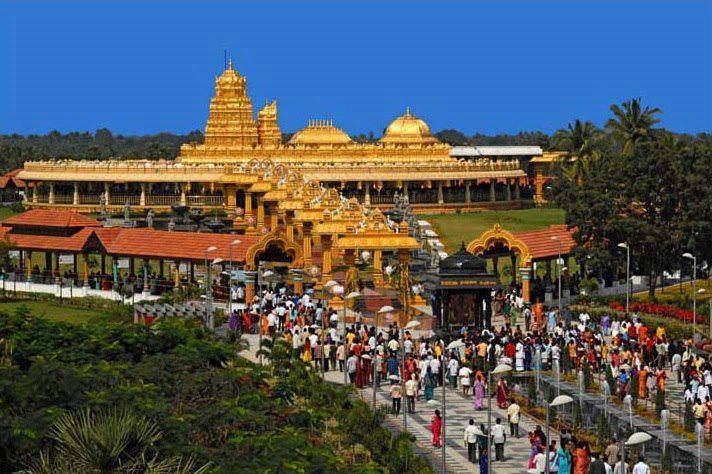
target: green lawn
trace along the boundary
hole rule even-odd
[[[106,312],[98,310],[85,309],[68,306],[61,306],[57,303],[45,301],[14,301],[12,302],[0,302],[0,312],[11,314],[23,305],[27,307],[33,316],[41,317],[56,321],[82,323],[88,322],[99,317]]]
[[[501,211],[485,211],[474,213],[436,215],[425,215],[421,218],[427,220],[432,224],[434,230],[439,233],[448,253],[457,250],[462,242],[466,244],[477,237],[483,232],[492,228],[497,222],[505,229],[513,232],[537,229],[547,227],[552,224],[564,224],[565,214],[563,210],[554,208],[532,208],[532,209]]]

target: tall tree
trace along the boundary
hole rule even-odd
[[[577,118],[574,123],[569,123],[566,129],[557,130],[552,138],[555,148],[567,151],[577,156],[589,155],[592,150],[592,143],[595,136],[599,131],[592,122],[588,121],[583,122]]]
[[[661,121],[655,116],[663,112],[658,107],[643,106],[640,98],[634,98],[634,99],[623,102],[622,107],[616,104],[610,105],[610,109],[615,116],[607,121],[606,126],[622,141],[622,152],[623,156],[628,157],[632,156],[635,146],[643,139],[649,137],[650,131],[654,125]]]

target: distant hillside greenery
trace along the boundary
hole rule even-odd
[[[148,159],[172,159],[178,156],[181,144],[192,142],[202,142],[204,137],[199,129],[184,135],[163,132],[158,134],[137,136],[115,135],[107,129],[103,128],[93,132],[72,132],[64,134],[54,131],[44,135],[0,135],[0,171],[5,172],[22,166],[24,162],[43,159],[71,159],[86,160],[127,159],[135,158]],[[541,146],[545,150],[560,148],[557,136],[561,131],[551,135],[538,131],[491,135],[479,134],[467,135],[459,130],[447,129],[434,134],[438,139],[453,146],[470,145],[486,146],[525,145]],[[678,140],[687,143],[697,140],[712,145],[712,134],[699,134],[695,136],[687,134],[673,134]],[[372,143],[381,138],[372,132],[353,135],[355,141],[361,143]],[[291,137],[291,133],[283,133],[285,143]]]

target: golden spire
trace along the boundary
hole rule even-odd
[[[228,59],[227,68],[229,70],[234,70],[232,58]]]
[[[411,115],[410,107],[408,106],[407,105],[405,115],[406,117],[410,117]]]

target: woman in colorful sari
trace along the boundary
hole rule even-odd
[[[704,428],[708,433],[712,433],[712,401],[708,395],[705,400],[706,414],[704,424]]]
[[[508,405],[507,401],[508,399],[508,392],[505,381],[501,377],[497,385],[496,394],[497,404],[500,409],[505,409]]]
[[[433,417],[430,424],[430,429],[432,433],[432,443],[434,447],[440,447],[440,440],[442,425],[442,421],[440,411],[436,409]]]
[[[647,385],[649,372],[645,366],[638,372],[638,394],[639,398],[644,399],[648,399],[648,389]]]
[[[587,474],[589,470],[590,460],[589,452],[584,442],[582,440],[578,445],[573,454],[574,464],[574,474]]]
[[[485,394],[485,385],[482,379],[482,375],[478,373],[475,380],[474,389],[474,397],[475,395],[474,403],[474,410],[481,410],[483,407],[483,402]]]
[[[563,439],[562,442],[558,449],[558,457],[557,461],[558,465],[558,474],[571,474],[571,463],[572,455],[567,442]]]

